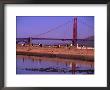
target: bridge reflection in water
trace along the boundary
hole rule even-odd
[[[16,74],[94,74],[94,62],[85,61],[77,60],[62,59],[56,58],[39,57],[35,56],[31,56],[17,55],[16,66]]]

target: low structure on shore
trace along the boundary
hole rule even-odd
[[[81,46],[80,47],[77,43],[77,49],[95,49],[93,47]]]
[[[79,49],[94,49],[94,47],[87,46],[83,45],[76,44],[76,46],[75,46],[72,44],[60,45],[62,44],[54,45],[49,45],[37,44],[31,44],[31,47],[56,47],[57,48],[64,47],[68,48],[73,47]],[[27,44],[17,44],[17,46],[30,46]]]

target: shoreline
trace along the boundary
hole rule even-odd
[[[67,54],[69,55],[65,54],[56,54],[46,53],[40,52],[42,53],[38,52],[26,51],[16,51],[16,55],[22,55],[33,56],[46,57],[57,58],[55,57],[59,58],[66,59],[71,59],[80,60],[78,59],[85,61],[94,61],[94,57],[93,56],[83,55],[77,55]]]

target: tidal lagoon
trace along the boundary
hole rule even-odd
[[[68,59],[54,58],[43,57],[33,56],[21,55],[17,55],[16,66],[16,74],[45,74],[43,75],[48,74],[53,74],[51,75],[58,74],[56,75],[63,74],[71,74],[69,75],[74,74],[94,74],[94,62],[88,61],[76,60],[72,59]]]

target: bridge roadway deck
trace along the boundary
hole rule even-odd
[[[69,48],[63,47],[59,48],[51,47],[36,47],[22,46],[17,46],[16,53],[20,55],[36,55],[44,57],[43,56],[51,57],[55,57],[68,59],[72,59],[83,60],[94,61],[94,49],[83,49]]]

